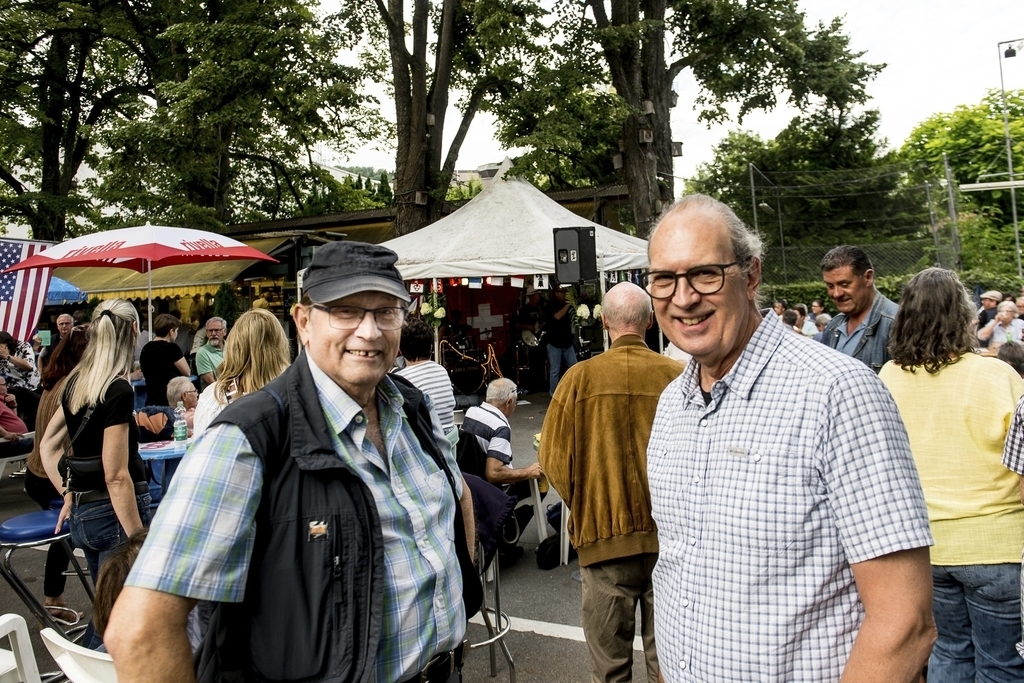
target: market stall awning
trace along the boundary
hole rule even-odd
[[[214,294],[222,283],[234,281],[244,270],[254,264],[254,260],[211,262],[164,267],[152,271],[152,294],[154,298],[200,294]],[[87,267],[83,268],[56,268],[53,273],[87,293],[89,298],[107,299],[116,297],[130,299],[147,297],[147,275],[122,268]],[[245,244],[268,255],[286,241],[286,236],[260,239],[242,240]]]

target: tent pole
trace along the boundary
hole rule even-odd
[[[152,304],[152,262],[147,260],[148,300],[148,307],[147,311],[148,319],[148,328],[151,339],[153,335]]]
[[[603,269],[599,271],[599,278],[602,306],[603,310],[603,302],[607,289],[605,276],[605,272]],[[603,320],[598,320],[602,327],[603,343],[604,352],[609,350],[609,337],[607,329],[604,328]]]
[[[439,326],[433,326],[434,332],[434,359],[436,363],[441,364],[440,345],[439,330]],[[438,280],[437,278],[432,278],[432,291],[437,292]]]

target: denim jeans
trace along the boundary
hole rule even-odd
[[[1020,631],[1021,605],[1020,580],[1021,564],[1006,564],[959,566],[933,566],[933,611],[939,636],[929,660],[928,680],[943,683],[1018,683],[1024,679],[1024,661],[1014,647]]]
[[[111,501],[109,499],[80,504],[73,504],[70,525],[71,534],[75,547],[83,550],[94,585],[97,579],[100,567],[109,555],[127,542],[128,537],[118,520]],[[149,526],[151,496],[147,493],[135,496],[141,520],[144,526]]]
[[[562,375],[571,367],[576,364],[577,360],[573,346],[565,348],[558,347],[548,344],[547,351],[549,363],[549,394],[553,396],[558,383]]]

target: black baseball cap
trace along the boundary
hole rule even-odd
[[[328,303],[360,292],[373,291],[392,295],[407,303],[411,300],[400,273],[395,265],[398,258],[396,253],[382,246],[352,241],[330,242],[317,249],[303,279],[303,291],[315,303]]]

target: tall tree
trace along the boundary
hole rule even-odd
[[[639,234],[647,234],[661,206],[674,198],[673,164],[669,110],[676,102],[671,85],[682,72],[689,71],[703,90],[694,103],[703,121],[713,122],[727,119],[729,103],[738,104],[737,117],[740,121],[750,110],[774,108],[782,91],[789,92],[788,101],[799,106],[831,84],[834,66],[815,57],[831,52],[842,35],[840,21],[808,32],[795,0],[764,0],[755,4],[742,0],[565,0],[565,7],[590,10],[576,25],[600,47],[608,66],[611,83],[631,112],[622,125],[623,177],[631,195]]]
[[[406,15],[404,0],[375,0],[376,20],[367,17],[363,0],[343,0],[343,11],[353,22],[362,19],[365,32],[372,38],[386,40],[396,116],[395,233],[407,234],[438,219],[461,148],[476,114],[506,95],[525,87],[524,78],[541,51],[537,43],[544,30],[540,20],[545,14],[537,0],[412,0],[412,17]],[[461,116],[451,143],[446,151],[443,146],[448,106],[457,92],[462,95],[457,104]]]
[[[110,222],[157,218],[215,230],[227,222],[309,213],[307,204],[324,205],[325,194],[339,189],[339,184],[327,182],[312,159],[314,146],[328,143],[343,149],[354,140],[366,139],[378,132],[379,119],[362,106],[367,100],[360,92],[363,70],[337,63],[338,50],[355,44],[348,27],[337,17],[320,18],[309,0],[222,0],[207,3],[189,2],[131,17],[138,36],[138,57],[152,84],[152,98],[143,116],[118,120],[102,139],[110,152],[102,158],[97,195],[119,209]],[[328,206],[346,202],[343,193],[327,200]]]
[[[83,228],[78,219],[93,214],[94,208],[75,180],[94,147],[95,134],[118,113],[129,116],[137,110],[136,103],[147,82],[136,66],[133,58],[133,31],[118,0],[0,0],[0,51],[5,65],[0,70],[0,215],[14,222],[29,225],[36,239],[58,241]]]
[[[756,188],[754,201],[767,203],[770,211],[780,211],[785,217],[772,215],[772,221],[779,221],[787,243],[826,244],[897,238],[920,234],[930,219],[924,188],[910,186],[905,167],[896,165],[898,155],[884,150],[884,142],[878,139],[879,111],[862,109],[869,99],[866,88],[883,67],[861,61],[863,54],[850,51],[848,38],[841,33],[837,22],[828,29],[821,27],[807,46],[804,62],[822,66],[809,69],[806,79],[794,84],[794,96],[808,104],[773,141],[743,132],[733,132],[716,148],[715,161],[701,166],[687,189],[709,193],[734,206],[745,220],[754,223],[751,192]]]

